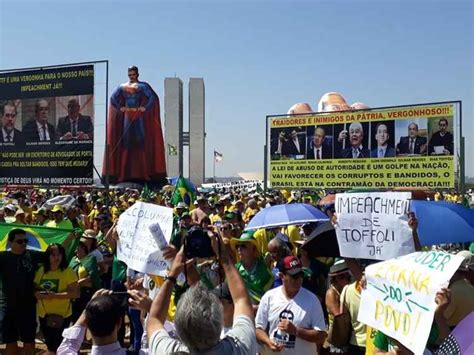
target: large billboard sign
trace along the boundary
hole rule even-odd
[[[272,188],[327,188],[342,189],[358,187],[380,189],[392,189],[396,188],[419,189],[454,188],[457,169],[457,161],[460,137],[460,102],[447,102],[351,111],[294,115],[267,116],[267,133],[268,175]]]
[[[94,98],[94,65],[84,65],[22,71],[0,72],[0,184],[31,185],[53,186],[58,185],[88,185],[93,183]]]

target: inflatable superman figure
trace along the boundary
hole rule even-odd
[[[128,70],[129,81],[119,86],[113,93],[110,99],[107,135],[107,147],[105,159],[103,166],[103,178],[108,174],[110,183],[114,184],[124,182],[135,182],[158,186],[163,184],[166,180],[166,172],[163,136],[161,127],[159,98],[149,84],[138,80],[139,73],[137,66],[130,66]]]

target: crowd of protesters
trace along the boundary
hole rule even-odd
[[[35,354],[35,342],[39,339],[46,345],[48,354],[74,354],[84,347],[96,354],[123,354],[127,353],[176,354],[192,353],[213,354],[406,354],[412,353],[394,339],[357,321],[361,291],[364,286],[364,268],[369,261],[329,256],[314,258],[299,247],[318,225],[314,223],[244,232],[245,227],[261,209],[277,204],[300,202],[315,204],[335,222],[333,204],[318,205],[321,195],[276,191],[251,193],[242,190],[210,191],[198,195],[191,207],[184,202],[171,205],[171,190],[151,192],[147,189],[69,191],[35,189],[0,193],[0,223],[11,223],[15,225],[8,234],[9,251],[0,251],[0,274],[5,304],[0,337],[8,354],[19,354],[18,340],[25,354]],[[170,266],[167,277],[144,274],[130,268],[117,258],[116,248],[118,239],[116,223],[121,213],[140,200],[174,208],[174,225],[170,244],[162,251]],[[452,278],[448,288],[440,290],[436,296],[437,309],[427,349],[435,353],[440,343],[459,322],[474,310],[474,272],[473,245],[448,246],[465,260]],[[44,252],[28,250],[27,225],[33,225],[74,230],[62,244],[50,244]],[[197,227],[210,238],[215,257],[186,259],[182,248],[185,238]],[[334,319],[344,314],[350,318],[352,331],[346,343],[330,344]],[[436,193],[433,199],[465,204],[467,198],[453,192]],[[65,250],[72,242],[76,246],[74,256],[68,257]],[[414,215],[409,222],[416,240],[417,221]],[[53,205],[47,202],[54,198],[59,202]],[[179,279],[183,271],[186,276],[184,282]]]

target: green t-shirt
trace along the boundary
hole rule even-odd
[[[81,260],[76,257],[73,258],[68,266],[71,268],[77,273],[79,279],[84,278],[88,276],[91,278],[92,286],[93,289],[99,289],[101,285],[101,281],[96,260],[95,257],[89,254]]]
[[[270,288],[273,283],[273,277],[272,273],[268,270],[263,259],[264,258],[259,257],[254,267],[250,270],[245,269],[241,262],[236,263],[236,267],[240,274],[246,286],[252,303],[257,304],[259,303],[261,298],[266,291]]]
[[[126,278],[126,273],[127,265],[123,262],[119,260],[118,259],[116,255],[115,254],[113,258],[112,269],[112,280],[116,280],[122,282],[124,282]]]
[[[387,351],[393,350],[393,348],[396,344],[393,339],[389,337],[380,331],[376,331],[373,341],[374,346],[380,350]],[[439,329],[435,323],[433,323],[426,346],[426,348],[430,349],[434,349],[437,345],[437,341],[439,336]]]

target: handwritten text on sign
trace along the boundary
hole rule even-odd
[[[120,216],[117,227],[119,236],[119,241],[117,247],[117,255],[118,259],[126,263],[129,268],[141,272],[156,275],[162,274],[166,270],[167,265],[158,246],[156,239],[149,230],[149,226],[153,224],[158,224],[160,228],[159,232],[162,233],[168,243],[171,237],[173,222],[172,209],[148,203],[137,202]]]
[[[365,271],[367,282],[367,288],[362,292],[361,301],[358,317],[359,321],[370,326],[399,341],[416,354],[422,354],[428,339],[436,307],[435,298],[436,292],[448,285],[449,280],[462,262],[462,257],[439,251],[431,251],[429,252],[418,252],[368,266]]]
[[[410,204],[411,192],[387,192],[385,193],[357,193],[337,194],[335,204],[337,219],[336,230],[341,256],[349,257],[385,260],[410,253],[414,251],[414,245],[412,237],[412,232],[407,223]]]

